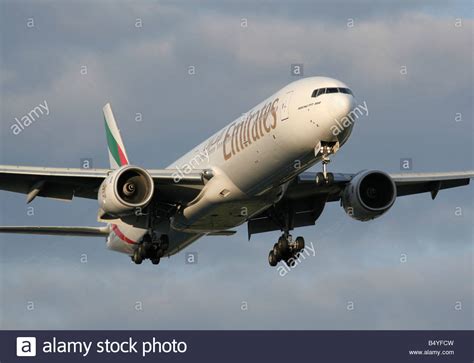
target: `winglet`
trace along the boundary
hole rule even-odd
[[[129,160],[126,152],[124,144],[121,137],[119,128],[118,128],[109,102],[103,108],[104,117],[107,140],[109,155],[110,164],[111,168],[115,169],[121,166],[129,164]]]

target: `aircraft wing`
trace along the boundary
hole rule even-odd
[[[27,234],[50,235],[75,236],[103,237],[107,236],[110,232],[108,226],[98,227],[80,227],[58,226],[0,226],[0,233],[10,233]]]
[[[397,196],[402,196],[427,192],[436,193],[441,190],[470,184],[470,179],[474,177],[474,171],[462,171],[460,172],[446,172],[424,173],[399,173],[389,174],[395,183],[397,188]],[[304,172],[298,175],[294,182],[290,185],[287,191],[286,196],[291,199],[296,199],[313,195],[319,195],[324,194],[328,196],[328,201],[338,201],[341,193],[345,186],[357,174],[350,174],[334,173],[334,183],[328,186],[317,187],[315,183],[316,177],[316,173],[310,172]]]
[[[397,187],[397,196],[401,196],[429,192],[431,193],[433,199],[435,198],[438,191],[444,189],[457,187],[470,184],[470,178],[474,178],[474,171],[465,171],[461,172],[449,172],[427,173],[409,173],[389,174],[394,181]]]
[[[27,195],[27,202],[31,202],[36,196],[66,200],[70,200],[74,197],[97,199],[98,190],[102,182],[112,170],[108,169],[55,168],[43,167],[33,167],[0,165],[0,190],[22,193]],[[177,170],[173,169],[149,169],[148,171],[152,177],[157,187],[164,186],[168,191],[171,189],[182,189],[188,187],[195,189],[200,189],[204,184],[204,180],[203,176],[206,170],[194,170],[190,173],[180,174],[179,181],[175,181]]]
[[[339,201],[343,190],[356,174],[334,173],[334,181],[331,185],[316,186],[316,173],[310,172],[303,172],[292,181],[287,190],[284,197],[278,204],[255,216],[248,221],[248,229],[249,239],[252,234],[276,230],[280,230],[278,222],[281,209],[290,209],[292,214],[293,227],[299,227],[313,225],[322,212],[326,202]],[[467,185],[474,176],[474,171],[461,171],[456,172],[414,173],[401,173],[389,174],[395,183],[397,190],[397,197],[421,193],[430,192],[433,200],[440,190]]]

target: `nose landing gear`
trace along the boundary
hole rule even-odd
[[[293,242],[292,236],[285,232],[279,239],[277,243],[274,244],[273,249],[269,253],[268,259],[270,266],[274,267],[282,260],[290,267],[295,263],[294,260],[298,258],[299,252],[304,249],[305,245],[304,237],[297,237]]]
[[[320,141],[315,149],[315,154],[318,158],[319,155],[322,159],[322,165],[323,171],[316,174],[316,185],[321,186],[327,184],[332,184],[334,181],[334,174],[327,172],[327,167],[330,162],[330,155],[336,153],[339,148],[339,142],[326,142]]]

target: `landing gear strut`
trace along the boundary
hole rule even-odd
[[[280,261],[284,260],[287,265],[291,267],[295,262],[298,257],[299,252],[303,250],[305,246],[305,242],[303,237],[297,237],[294,241],[291,236],[288,232],[284,232],[278,240],[278,242],[274,244],[273,249],[269,253],[268,259],[270,266],[275,267]]]
[[[319,142],[315,149],[315,155],[322,157],[322,165],[323,171],[316,174],[316,183],[319,187],[325,184],[332,184],[334,181],[334,176],[332,173],[328,172],[327,167],[330,162],[330,155],[334,154],[339,148],[339,142]]]
[[[135,250],[132,256],[132,261],[136,264],[141,264],[144,259],[150,259],[153,264],[159,264],[161,258],[165,253],[169,246],[169,240],[167,235],[161,235],[158,240],[154,240],[150,234],[146,234],[139,245]]]

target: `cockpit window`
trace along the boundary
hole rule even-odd
[[[352,91],[350,89],[346,88],[339,88],[339,92],[342,93],[350,94],[353,95]]]
[[[324,94],[326,90],[325,88],[319,88],[321,89],[317,89],[313,91],[312,96],[313,97],[318,97],[320,95]]]
[[[317,97],[323,94],[336,93],[343,93],[353,95],[352,91],[350,89],[346,88],[340,88],[333,87],[329,88],[322,88],[314,90],[312,94],[312,97]]]

